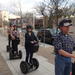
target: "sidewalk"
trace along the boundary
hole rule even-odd
[[[8,66],[10,69],[11,70],[12,74],[6,74],[4,75],[10,75],[14,74],[12,75],[23,75],[20,70],[19,66],[21,61],[24,60],[25,60],[25,52],[24,47],[23,47],[19,45],[19,50],[22,50],[23,54],[23,58],[20,60],[14,60],[10,61],[9,59],[9,55],[6,51],[7,40],[8,39],[0,35],[0,52],[4,59],[8,65]],[[33,56],[36,57],[39,61],[40,65],[39,69],[34,72],[27,74],[30,75],[42,75],[40,74],[47,75],[54,75],[54,65],[49,63],[47,58],[44,57],[36,54]],[[1,74],[0,73],[0,75],[1,75]]]
[[[0,53],[0,75],[12,75],[11,71],[10,70],[8,67],[8,66],[5,61],[1,55]]]

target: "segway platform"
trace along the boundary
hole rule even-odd
[[[12,49],[9,53],[9,58],[10,60],[17,59],[21,59],[22,57],[22,52],[20,50],[17,54],[15,50],[13,55]]]

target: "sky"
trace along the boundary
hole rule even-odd
[[[38,4],[40,1],[42,1],[42,0],[0,0],[0,8],[5,10],[13,11],[13,9],[15,9],[15,6],[17,6],[18,7],[18,4],[16,4],[18,2],[19,3],[20,1],[22,9],[23,12],[32,11],[32,9],[36,6],[36,4]],[[14,5],[15,4],[15,5]]]
[[[32,11],[36,5],[38,5],[39,2],[43,0],[0,0],[0,7],[2,9],[8,10],[8,11],[12,12],[17,9],[15,9],[15,5],[18,6],[16,3],[19,2],[21,3],[22,10],[23,12],[29,12]],[[70,0],[71,2],[75,2],[75,0]],[[14,5],[15,4],[15,5]]]

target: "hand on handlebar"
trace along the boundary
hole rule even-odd
[[[33,44],[37,43],[37,41],[35,40],[30,42]]]

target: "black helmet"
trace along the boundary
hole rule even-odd
[[[29,30],[27,29],[32,29],[34,28],[30,25],[27,25],[26,29]]]

